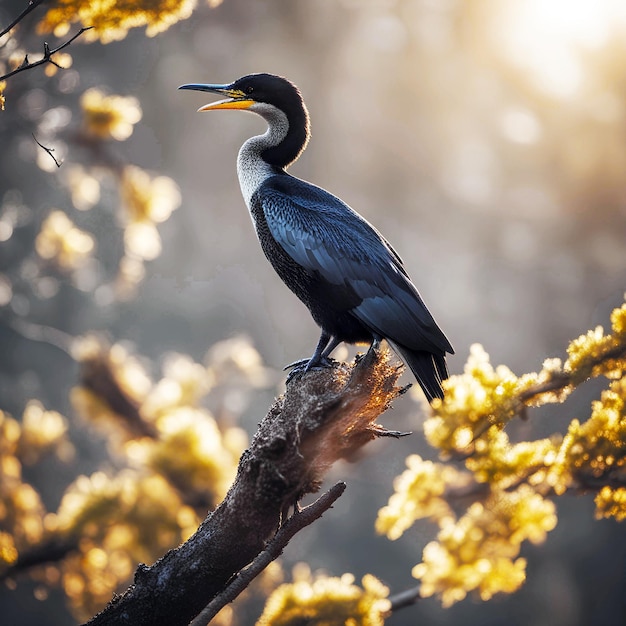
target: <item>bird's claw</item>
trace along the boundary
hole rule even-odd
[[[337,362],[333,359],[325,357],[312,363],[312,359],[303,359],[292,363],[284,367],[283,370],[291,369],[287,377],[286,383],[288,383],[296,377],[309,371],[325,369],[334,366]]]

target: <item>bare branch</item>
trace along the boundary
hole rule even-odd
[[[225,499],[204,521],[192,537],[176,549],[170,551],[152,566],[140,565],[135,573],[134,584],[123,594],[114,598],[104,610],[88,622],[89,626],[185,626],[227,588],[231,580],[267,548],[268,543],[280,529],[281,514],[305,495],[317,490],[326,472],[336,460],[350,458],[365,444],[389,431],[374,422],[399,394],[396,382],[402,370],[392,359],[390,352],[370,350],[367,355],[351,365],[341,364],[322,370],[309,372],[288,384],[285,394],[277,399],[259,426],[249,448],[241,457],[236,478]],[[284,525],[296,532],[304,519],[299,512]],[[336,486],[318,505],[322,510],[338,494],[341,488]],[[279,542],[271,549],[280,551],[284,545]],[[312,508],[310,515],[314,518],[318,511]]]
[[[212,600],[202,612],[188,626],[206,626],[225,605],[235,600],[268,565],[282,554],[283,550],[295,534],[322,516],[343,493],[346,487],[345,483],[339,482],[314,502],[303,509],[298,509],[281,527],[264,551],[260,553],[250,565],[240,573],[228,586],[225,590]]]
[[[5,29],[0,32],[0,38],[6,34],[11,30],[23,19],[32,11],[47,0],[29,0],[27,6]]]
[[[550,393],[558,391],[567,391],[569,387],[576,386],[577,382],[584,382],[579,380],[580,375],[576,372],[570,372],[562,371],[555,373],[547,380],[530,387],[519,394],[519,401],[525,404],[537,396],[546,393]],[[619,345],[604,353],[598,354],[592,362],[592,367],[595,367],[612,359],[618,359],[626,357],[626,350],[623,345]]]
[[[75,40],[86,31],[93,27],[83,27],[68,40],[54,49],[50,49],[48,43],[44,41],[44,53],[42,58],[34,62],[29,62],[27,54],[21,65],[12,71],[0,77],[0,81],[1,81],[23,71],[28,70],[47,63],[50,63],[61,69],[65,69],[53,60],[52,56],[70,45]]]
[[[62,560],[70,553],[77,549],[79,538],[74,535],[55,535],[48,538],[36,545],[30,546],[25,550],[20,550],[17,561],[12,564],[4,570],[0,572],[0,581],[5,581],[16,577],[20,574],[34,567],[49,563],[57,563]]]
[[[419,585],[415,587],[393,595],[388,598],[391,604],[390,611],[393,613],[399,610],[413,605],[417,603],[417,601],[421,599],[420,592],[421,587]]]
[[[62,165],[62,161],[58,161],[54,155],[52,153],[54,150],[54,148],[49,148],[40,143],[37,139],[34,134],[32,134],[33,138],[38,145],[45,151],[46,151],[53,160],[55,164],[59,169]]]

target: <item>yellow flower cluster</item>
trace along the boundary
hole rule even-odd
[[[572,421],[565,437],[556,464],[559,480],[553,479],[556,493],[563,493],[571,484],[589,488],[605,485],[595,502],[603,504],[598,506],[598,515],[607,517],[611,515],[623,519],[626,515],[626,503],[623,497],[623,492],[626,485],[626,409],[626,378],[622,378],[611,383],[608,389],[602,392],[600,400],[593,402],[591,417],[582,424],[577,420]],[[605,506],[607,502],[613,502],[610,507]],[[615,486],[621,481],[625,486]]]
[[[75,615],[82,620],[100,610],[113,594],[126,584],[138,562],[152,563],[163,552],[187,539],[196,529],[207,508],[213,507],[223,498],[236,473],[238,460],[248,441],[241,428],[220,424],[201,404],[205,395],[216,391],[218,411],[223,393],[217,372],[225,362],[258,363],[259,356],[247,340],[231,341],[213,347],[206,366],[174,353],[165,360],[163,378],[153,384],[140,361],[119,343],[110,347],[92,336],[76,341],[72,352],[83,368],[83,386],[73,391],[72,400],[83,417],[108,427],[107,436],[115,446],[116,458],[127,467],[115,474],[100,472],[78,478],[66,491],[56,513],[46,513],[36,491],[21,480],[20,453],[34,460],[45,450],[61,450],[66,432],[65,419],[33,402],[27,406],[21,425],[0,411],[0,566],[8,567],[17,560],[20,550],[53,540],[73,547],[73,551],[56,568],[50,567],[39,573],[48,585],[60,580]],[[248,371],[250,387],[257,384],[255,368],[240,367],[241,375]],[[118,436],[111,436],[111,427],[117,425]]]
[[[511,444],[505,432],[492,427],[475,444],[474,452],[466,461],[466,467],[471,470],[476,481],[506,489],[523,480],[532,478],[531,482],[536,485],[547,478],[544,468],[551,467],[556,461],[561,440],[559,436],[547,439]]]
[[[0,81],[0,111],[4,111],[5,109],[6,99],[4,95],[4,92],[6,88],[6,81]]]
[[[469,474],[458,471],[452,466],[423,460],[419,455],[411,455],[406,460],[408,469],[394,480],[394,494],[390,497],[388,505],[380,509],[376,522],[377,533],[384,534],[391,540],[398,539],[416,520],[428,518],[438,520],[451,516],[452,512],[445,498],[449,489],[458,489],[467,485]]]
[[[96,88],[91,88],[82,95],[80,102],[83,113],[83,125],[86,136],[98,139],[112,139],[123,141],[129,138],[133,133],[134,125],[140,121],[142,116],[142,111],[137,98],[114,95],[108,95]]]
[[[312,576],[306,567],[299,567],[298,579],[292,583],[280,585],[269,597],[263,613],[257,622],[257,626],[298,626],[304,624],[320,626],[383,626],[385,615],[390,609],[390,604],[387,598],[389,591],[377,578],[368,574],[362,578],[362,588],[354,584],[354,578],[350,573],[339,577]]]
[[[564,370],[572,374],[574,385],[589,378],[601,375],[616,376],[621,376],[626,369],[626,303],[614,310],[611,315],[612,334],[604,336],[604,329],[600,326],[575,340],[570,343],[567,350],[569,357],[564,366]]]
[[[63,444],[69,445],[66,439],[67,423],[58,413],[44,410],[40,403],[30,402],[26,409],[21,423],[0,410],[0,571],[17,560],[20,551],[39,542],[43,538],[45,509],[38,493],[30,484],[23,481],[22,474],[22,467],[25,462],[35,461],[45,453],[61,448]]]
[[[135,462],[140,461],[154,471],[163,475],[173,484],[179,487],[192,500],[192,494],[207,497],[207,492],[211,493],[209,505],[215,505],[223,499],[235,476],[238,459],[248,443],[245,431],[232,427],[222,432],[215,420],[206,410],[188,407],[184,407],[171,410],[156,421],[159,438],[155,440],[145,439],[130,445],[128,451],[129,457]]]
[[[439,594],[446,606],[463,598],[469,592],[476,589],[484,600],[499,592],[512,592],[522,584],[525,576],[525,561],[518,558],[521,541],[541,542],[556,523],[555,507],[545,496],[581,488],[596,491],[597,516],[626,519],[626,370],[626,303],[611,314],[612,333],[606,336],[601,328],[575,339],[568,347],[568,359],[563,366],[558,359],[548,359],[539,373],[517,377],[505,366],[493,367],[481,346],[473,346],[464,374],[445,382],[445,400],[433,402],[434,415],[425,422],[426,439],[445,457],[463,458],[467,471],[461,472],[443,463],[436,464],[414,455],[407,460],[408,468],[394,483],[395,492],[379,513],[376,530],[394,540],[417,520],[429,516],[441,527],[437,539],[425,548],[422,562],[414,568],[413,575],[422,580],[422,595]],[[593,403],[590,417],[584,424],[573,419],[565,436],[558,434],[550,438],[512,444],[503,429],[514,416],[523,414],[526,407],[564,400],[574,387],[588,378],[600,374],[612,379],[608,389]],[[458,496],[471,497],[474,502],[457,521],[450,503]]]
[[[216,376],[213,366],[205,367],[182,355],[170,355],[164,366],[164,377],[154,386],[140,363],[119,344],[109,347],[93,338],[88,338],[74,351],[86,368],[84,385],[73,390],[71,399],[78,412],[89,420],[110,426],[113,422],[122,426],[122,450],[132,465],[145,468],[164,477],[183,494],[186,500],[203,503],[213,506],[223,498],[235,475],[239,457],[247,444],[247,437],[240,428],[220,426],[212,414],[200,405],[200,400],[215,386]],[[99,380],[108,379],[110,384],[100,387],[91,383],[92,373],[96,373]],[[145,427],[138,429],[136,421],[141,420]]]
[[[126,438],[136,432],[133,428],[135,420],[140,419],[138,408],[145,400],[152,387],[152,383],[140,361],[121,344],[116,344],[110,347],[103,341],[94,336],[87,336],[75,340],[71,350],[73,355],[83,368],[83,385],[75,388],[71,391],[70,398],[75,410],[93,423],[101,425],[108,431],[116,424],[123,428],[122,438]],[[128,414],[134,409],[134,414]]]
[[[77,228],[67,215],[62,211],[54,209],[44,221],[35,242],[35,249],[40,257],[55,264],[60,270],[69,271],[78,269],[91,255],[95,248],[95,241],[93,236]]]
[[[612,488],[606,485],[599,492],[595,499],[596,509],[596,517],[603,518],[613,517],[620,521],[626,520],[626,487],[622,487]]]
[[[131,164],[120,166],[118,157],[103,158],[110,146],[106,147],[101,143],[112,139],[123,141],[131,137],[135,125],[141,120],[142,111],[137,98],[117,95],[108,95],[95,87],[86,91],[81,97],[82,119],[81,137],[83,145],[92,149],[96,166],[68,165],[64,168],[63,178],[71,195],[73,205],[80,211],[89,210],[100,201],[102,183],[113,182],[118,186],[120,198],[118,218],[123,231],[124,256],[120,259],[118,273],[114,281],[101,291],[104,297],[124,299],[132,296],[145,275],[144,263],[159,256],[163,246],[157,225],[167,220],[182,200],[178,186],[170,177],[153,176],[139,167]],[[51,259],[63,269],[77,269],[81,262],[95,250],[95,240],[91,235],[77,229],[61,211],[54,211],[44,224],[37,242],[37,250],[42,258]]]
[[[45,454],[53,453],[63,460],[68,460],[73,456],[74,450],[67,438],[68,422],[58,411],[46,410],[39,401],[31,400],[26,406],[22,415],[19,451],[19,456],[26,464],[32,464],[36,462]]]
[[[180,205],[181,199],[179,188],[173,180],[164,176],[153,178],[145,171],[135,165],[129,165],[124,168],[121,178],[121,199],[125,211],[122,219],[125,224],[124,242],[126,254],[131,257],[146,260],[155,259],[161,252],[161,240],[156,225],[167,220],[175,209]]]
[[[55,36],[62,37],[68,32],[72,23],[79,22],[86,27],[93,27],[83,35],[86,41],[98,40],[103,43],[107,43],[125,38],[131,28],[146,26],[146,36],[152,37],[164,31],[177,22],[189,18],[198,0],[154,0],[150,2],[138,2],[134,0],[59,0],[48,11],[38,26],[39,33],[53,32]]]
[[[471,348],[469,357],[463,375],[451,377],[448,381],[444,382],[445,394],[443,401],[437,400],[433,405],[436,414],[425,422],[424,429],[427,440],[434,446],[444,451],[466,454],[471,452],[475,440],[493,424],[503,425],[519,414],[525,405],[519,400],[519,395],[540,380],[538,374],[529,374],[518,378],[505,366],[501,365],[495,368],[490,364],[488,355],[480,344],[474,344]]]
[[[484,601],[499,592],[512,593],[525,581],[525,559],[518,558],[521,542],[527,539],[537,544],[545,539],[546,532],[553,529],[556,524],[554,505],[537,494],[529,486],[523,485],[513,492],[493,491],[486,501],[474,503],[458,521],[448,518],[443,521],[436,541],[429,543],[424,549],[423,562],[414,567],[413,575],[422,581],[421,594],[426,597],[436,594],[440,595],[445,607],[464,598],[469,591],[477,590]]]
[[[77,543],[78,550],[62,563],[62,584],[76,615],[84,620],[99,610],[131,575],[138,562],[151,562],[166,550],[184,540],[194,532],[199,522],[197,514],[182,502],[178,493],[162,476],[145,474],[131,470],[125,470],[113,477],[99,471],[89,477],[81,476],[66,491],[56,514],[48,517],[46,526],[64,536],[74,536],[80,539]]]
[[[100,182],[98,178],[81,165],[71,164],[67,164],[63,172],[65,182],[69,189],[71,195],[72,203],[77,210],[84,211],[89,210],[100,200],[101,190]]]

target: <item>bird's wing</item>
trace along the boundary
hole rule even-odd
[[[257,192],[269,230],[276,241],[294,261],[310,272],[319,274],[328,285],[332,294],[332,286],[352,289],[360,299],[360,303],[352,309],[352,314],[374,332],[410,349],[452,353],[452,347],[430,314],[417,290],[410,280],[399,256],[376,229],[338,198],[320,188],[290,176],[279,175],[267,179]]]

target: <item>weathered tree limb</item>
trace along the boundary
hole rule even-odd
[[[402,435],[386,430],[374,422],[403,390],[396,385],[401,369],[392,359],[390,351],[370,351],[351,365],[337,364],[330,368],[306,373],[290,382],[284,395],[277,399],[259,426],[249,449],[244,452],[240,461],[237,476],[224,501],[207,517],[198,530],[187,542],[166,554],[152,566],[140,565],[135,573],[134,584],[122,595],[114,598],[104,610],[89,621],[89,626],[107,626],[129,624],[136,626],[186,626],[214,598],[223,591],[233,577],[261,553],[280,527],[283,514],[305,494],[317,491],[325,473],[336,460],[350,457],[369,441],[384,435]]]
[[[280,528],[274,537],[263,551],[255,558],[253,562],[235,577],[220,594],[215,597],[188,626],[206,626],[210,621],[227,604],[235,600],[270,563],[281,555],[284,548],[295,534],[321,517],[343,493],[347,487],[343,481],[336,484],[313,503],[303,509],[297,509]]]

